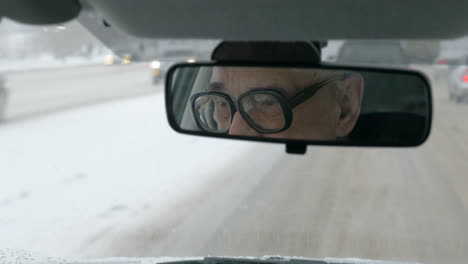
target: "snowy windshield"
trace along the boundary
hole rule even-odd
[[[166,119],[163,90],[166,58],[171,55],[182,61],[207,60],[218,40],[161,40],[148,47],[140,43],[138,49],[152,50],[152,58],[130,50],[109,49],[77,22],[46,27],[20,25],[5,19],[0,23],[0,178],[0,249],[20,249],[68,259],[90,259],[114,257],[210,256],[250,256],[281,255],[311,258],[346,257],[428,263],[465,263],[468,258],[468,100],[467,72],[462,64],[449,64],[468,55],[468,40],[419,41],[393,40],[390,49],[372,49],[375,58],[393,58],[392,63],[424,72],[432,82],[435,114],[432,133],[427,143],[417,148],[399,149],[310,147],[304,156],[286,155],[284,145],[203,138],[178,134],[171,130]],[[332,40],[322,52],[323,61],[349,64],[370,45],[382,45],[368,41],[360,46],[353,45],[349,56],[340,56],[340,50],[348,45],[346,40]],[[388,65],[386,60],[370,59],[365,64]]]
[[[364,63],[385,64],[398,64],[402,65],[406,64],[406,59],[401,47],[400,47],[399,43],[391,43],[377,44],[372,42],[368,43],[364,43],[360,43],[344,44],[341,48],[340,52],[338,56],[338,62],[346,62],[349,64],[360,64]]]

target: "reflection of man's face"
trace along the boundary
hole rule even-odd
[[[344,137],[352,130],[359,114],[362,91],[362,78],[357,74],[353,74],[346,79],[339,78],[318,90],[315,95],[293,108],[293,116],[291,126],[287,129],[281,132],[270,134],[260,133],[251,127],[237,111],[231,121],[229,107],[223,100],[216,102],[214,115],[219,128],[228,128],[230,123],[229,134],[235,135],[313,140],[334,140],[338,137]],[[236,103],[240,95],[253,90],[264,89],[275,90],[289,100],[304,90],[304,88],[320,82],[344,74],[333,71],[309,69],[262,68],[247,67],[215,67],[211,79],[210,90],[227,94]],[[281,125],[284,120],[280,105],[275,105],[272,97],[267,95],[259,95],[254,98],[256,104],[262,103],[262,112],[252,117],[264,126],[273,128]],[[245,107],[249,107],[250,103],[246,101]]]

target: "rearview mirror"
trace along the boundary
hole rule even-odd
[[[168,118],[172,128],[179,132],[188,134],[215,137],[286,143],[288,152],[297,153],[304,153],[307,145],[383,146],[399,147],[418,146],[426,140],[430,131],[432,106],[429,82],[424,75],[416,71],[296,64],[271,65],[244,63],[198,63],[196,64],[179,64],[172,67],[166,77],[166,102]]]

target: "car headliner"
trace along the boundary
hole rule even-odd
[[[98,14],[97,18],[118,29],[134,36],[156,38],[186,38],[252,40],[371,39],[445,39],[459,37],[468,34],[468,20],[466,16],[468,1],[449,0],[445,1],[435,0],[397,0],[387,1],[365,0],[296,0],[292,1],[276,0],[237,0],[233,1],[211,0],[80,0],[7,0],[0,3],[0,16],[31,24],[47,24],[64,22],[77,17],[82,10]]]

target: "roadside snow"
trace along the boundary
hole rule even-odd
[[[211,180],[219,169],[246,152],[252,144],[236,141],[207,139],[177,134],[170,129],[165,117],[163,95],[158,94],[146,97],[92,106],[25,121],[0,125],[0,248],[11,248],[41,252],[49,256],[73,257],[75,249],[84,241],[91,240],[96,233],[104,232],[114,224],[140,216],[150,209],[154,212],[167,206],[172,202],[184,198]],[[214,161],[216,166],[203,161]]]

